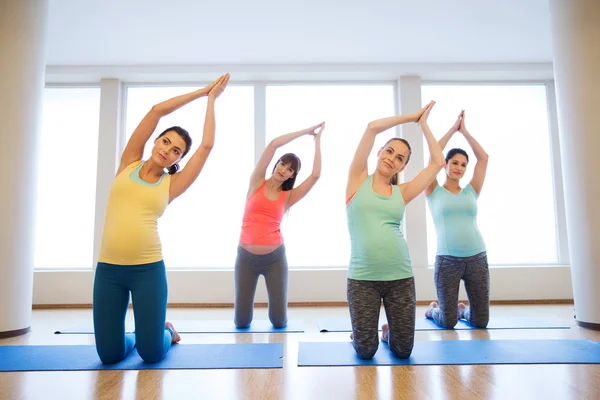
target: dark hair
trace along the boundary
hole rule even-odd
[[[408,141],[402,138],[400,138],[394,137],[386,142],[382,148],[384,148],[391,142],[395,140],[398,140],[404,143],[407,147],[409,151],[409,154],[406,160],[405,165],[409,162],[412,152],[411,147]],[[391,178],[390,180],[390,184],[394,185],[398,184],[398,174],[394,174]]]
[[[288,191],[294,188],[295,181],[297,176],[301,168],[301,162],[299,158],[295,154],[291,153],[286,153],[278,160],[273,169],[273,174],[279,162],[286,164],[291,164],[290,166],[294,172],[292,176],[285,181],[282,185],[282,191]]]
[[[462,149],[458,148],[454,148],[448,151],[445,160],[447,164],[451,158],[452,159],[456,154],[460,154],[466,157],[467,161],[468,164],[469,160],[469,157],[467,153]]]
[[[163,136],[170,131],[174,131],[183,139],[186,144],[186,148],[183,151],[181,158],[185,157],[191,149],[192,143],[192,139],[188,131],[178,126],[173,126],[168,128],[161,133],[158,137],[159,138]],[[167,168],[169,174],[172,175],[176,173],[179,169],[179,165],[176,163]]]

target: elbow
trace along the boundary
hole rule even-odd
[[[446,166],[446,159],[445,159],[443,154],[441,152],[437,157],[433,157],[431,160],[431,163],[437,167],[441,168],[445,168]]]
[[[159,105],[155,105],[150,109],[149,114],[154,115],[158,117],[162,117],[164,114],[163,109],[162,111]]]
[[[369,122],[365,130],[365,133],[374,134],[380,133],[378,131],[378,129],[374,121],[370,122]]]
[[[214,142],[202,142],[199,147],[205,151],[209,152],[213,149],[214,145]]]
[[[485,152],[483,152],[478,158],[477,156],[478,161],[480,161],[487,162],[489,158],[489,155]]]
[[[321,176],[320,172],[313,172],[311,175],[311,179],[316,182],[317,181],[318,181]]]

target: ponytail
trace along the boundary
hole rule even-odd
[[[167,168],[169,175],[173,175],[178,172],[179,168],[179,164],[176,163]]]

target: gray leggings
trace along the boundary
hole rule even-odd
[[[486,251],[470,257],[436,256],[434,277],[439,303],[439,308],[432,309],[431,316],[438,325],[445,328],[453,328],[458,320],[458,298],[460,281],[464,280],[465,289],[467,294],[470,308],[465,309],[463,316],[471,325],[480,328],[485,328],[489,320],[490,280]]]
[[[235,289],[234,312],[234,322],[237,328],[245,328],[249,326],[253,318],[254,298],[259,276],[264,275],[268,298],[269,319],[275,328],[285,327],[287,323],[287,302],[288,268],[285,250],[283,243],[279,248],[266,255],[258,255],[251,253],[239,246],[235,266]]]
[[[353,346],[361,359],[371,359],[375,354],[379,346],[378,325],[382,299],[389,326],[388,345],[394,355],[400,358],[409,358],[414,344],[416,303],[414,277],[405,279],[389,281],[366,281],[347,279],[347,296],[353,332]]]

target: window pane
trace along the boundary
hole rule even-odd
[[[465,109],[465,120],[467,129],[486,151],[490,157],[486,178],[478,203],[478,225],[485,241],[490,264],[519,264],[558,263],[556,226],[546,91],[543,85],[484,86],[466,85],[427,85],[422,88],[423,104],[432,99],[437,102],[430,118],[430,126],[437,139],[441,138],[453,124],[461,109]],[[470,181],[476,161],[474,154],[464,137],[457,132],[445,148],[444,155],[451,148],[459,147],[467,151],[470,160],[467,172],[461,182],[463,188]],[[430,265],[434,263],[436,248],[436,235],[431,215],[427,209],[428,256]],[[443,185],[445,174],[442,170],[437,180]],[[429,153],[425,144],[427,161]]]
[[[169,205],[159,223],[159,231],[163,247],[166,268],[233,267],[240,230],[247,187],[247,172],[254,166],[254,113],[253,86],[229,86],[216,102],[216,121],[217,127],[215,145],[198,179],[187,191]],[[155,137],[169,126],[178,125],[189,131],[193,140],[192,149],[179,165],[183,168],[201,142],[206,106],[205,97],[183,107],[162,119],[145,150],[144,159],[148,159]],[[133,87],[128,89],[126,130],[127,140],[143,117],[153,105],[178,95],[198,89],[191,87]]]
[[[45,88],[44,93],[39,165],[34,268],[91,268],[93,261],[94,229],[99,114],[100,88]]]
[[[345,208],[345,191],[349,166],[368,122],[378,118],[394,115],[394,86],[388,85],[314,86],[268,86],[267,91],[266,113],[267,133],[267,143],[279,135],[299,130],[326,120],[326,127],[322,139],[322,172],[320,180],[306,197],[292,208],[282,222],[282,231],[286,245],[289,266],[300,267],[317,267],[348,266],[350,247]],[[302,166],[296,182],[296,187],[311,174],[314,155],[314,138],[306,136],[295,140],[278,151],[267,172],[269,178],[277,159],[286,152],[293,152],[301,158]],[[374,149],[381,147],[385,141],[395,135],[396,130],[390,130],[377,137]],[[377,160],[374,151],[369,161],[369,173],[373,171]]]

